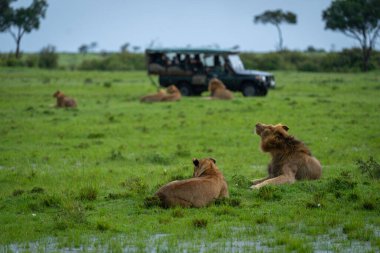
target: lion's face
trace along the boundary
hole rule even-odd
[[[226,89],[225,85],[218,79],[216,78],[214,78],[210,80],[208,89],[209,89],[210,92],[213,92],[218,89]]]
[[[193,159],[194,169],[193,177],[200,177],[206,170],[211,169],[212,169],[215,164],[216,164],[216,160],[212,158],[206,158],[199,160],[195,158]]]
[[[263,151],[268,151],[272,149],[279,148],[281,147],[283,142],[285,138],[289,136],[288,132],[286,132],[290,129],[286,126],[281,124],[273,125],[268,125],[260,123],[257,123],[255,129],[256,134],[260,136],[261,138],[261,147]]]
[[[52,96],[57,98],[62,96],[64,94],[58,90],[59,91],[57,91],[53,94],[54,95]]]
[[[171,94],[179,92],[179,91],[175,85],[170,85],[167,89],[167,93]]]

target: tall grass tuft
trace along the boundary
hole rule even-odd
[[[92,201],[97,199],[98,191],[98,189],[93,186],[87,186],[82,188],[81,188],[79,192],[79,199],[81,200],[85,200]]]

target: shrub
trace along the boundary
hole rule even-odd
[[[369,176],[374,179],[379,179],[380,177],[380,164],[375,161],[373,157],[370,157],[368,161],[364,161],[360,159],[356,161],[358,168],[361,172],[363,174],[365,174]]]
[[[96,200],[98,194],[98,190],[94,187],[92,186],[88,186],[80,189],[79,198],[82,200],[87,200],[91,201]]]
[[[38,66],[41,68],[53,69],[58,67],[58,55],[55,51],[55,47],[50,45],[48,45],[41,50],[39,54]]]

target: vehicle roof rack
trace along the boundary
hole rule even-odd
[[[190,54],[202,54],[200,53],[209,54],[237,54],[240,52],[239,51],[231,49],[223,49],[203,48],[148,48],[144,51],[148,54],[161,53],[171,53]]]

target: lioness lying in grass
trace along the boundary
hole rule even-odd
[[[171,182],[161,187],[155,194],[160,200],[162,207],[168,207],[180,206],[185,207],[203,207],[214,201],[216,199],[229,196],[228,187],[223,175],[216,166],[216,161],[212,158],[199,159],[193,159],[194,169],[193,178],[185,180],[179,180]]]
[[[145,96],[140,99],[141,102],[159,102],[172,101],[176,101],[181,99],[181,94],[180,92],[175,85],[171,85],[165,90],[161,90],[158,92],[157,93]]]
[[[76,107],[77,105],[75,100],[66,96],[66,95],[58,90],[53,95],[57,100],[56,107]]]

